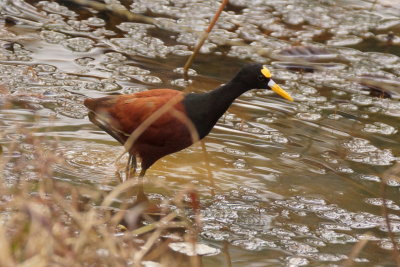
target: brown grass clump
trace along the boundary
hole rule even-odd
[[[0,252],[1,266],[142,266],[143,261],[155,261],[164,266],[200,266],[200,261],[196,256],[190,257],[170,250],[168,244],[176,240],[195,243],[196,229],[186,215],[187,211],[183,202],[184,196],[189,194],[193,200],[193,191],[185,190],[170,202],[178,208],[173,212],[166,209],[161,209],[144,202],[132,204],[130,192],[135,189],[136,181],[132,179],[115,187],[111,192],[100,191],[90,185],[79,185],[54,179],[54,167],[59,164],[63,164],[63,158],[56,153],[57,140],[46,140],[22,130],[17,141],[3,146],[0,155],[0,167],[2,171],[0,186]]]

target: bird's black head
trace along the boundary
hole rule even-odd
[[[293,98],[277,84],[272,80],[272,76],[269,70],[265,65],[259,64],[248,64],[243,67],[239,72],[234,79],[235,81],[239,81],[247,86],[246,90],[253,89],[268,89],[272,90],[278,94],[282,97],[293,102]]]

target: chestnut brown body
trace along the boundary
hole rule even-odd
[[[125,144],[131,133],[151,115],[163,106],[173,98],[178,98],[178,103],[170,108],[183,114],[186,113],[185,108],[181,101],[184,96],[182,92],[170,89],[156,89],[128,95],[115,95],[94,99],[86,99],[83,104],[89,109],[92,114],[90,116],[92,122],[105,130],[122,144]],[[143,132],[129,150],[130,154],[140,157],[142,161],[142,168],[147,169],[156,161],[163,156],[182,150],[192,144],[192,139],[187,125],[181,120],[170,110],[164,113],[149,126]]]

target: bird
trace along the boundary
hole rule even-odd
[[[136,172],[137,164],[136,157],[141,158],[141,170],[138,177],[142,178],[146,172],[156,161],[165,156],[179,151],[188,147],[198,140],[202,139],[207,136],[219,119],[231,105],[235,99],[245,92],[252,89],[270,89],[289,101],[293,101],[292,97],[277,84],[273,81],[271,73],[267,66],[253,62],[242,67],[232,80],[208,92],[202,93],[190,93],[186,94],[178,90],[170,89],[153,89],[131,94],[113,95],[97,98],[86,98],[83,103],[89,110],[88,116],[90,121],[109,134],[125,147],[129,154],[127,168]],[[142,127],[140,134],[133,141],[129,138],[140,126],[147,123],[146,127]],[[159,113],[151,121],[150,117],[156,113]]]

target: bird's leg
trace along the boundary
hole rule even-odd
[[[132,172],[134,176],[135,173],[137,168],[137,163],[135,155],[129,154],[128,160],[126,168],[126,177],[127,179],[131,178],[131,177]]]
[[[143,178],[147,170],[142,168],[140,173],[138,177],[138,188],[137,197],[137,201],[141,202],[144,201],[148,201],[148,199],[146,195],[144,194],[143,183]]]
[[[131,159],[132,155],[130,154],[129,154],[127,163],[125,171],[126,175],[126,179],[127,181],[130,177],[131,169]]]

